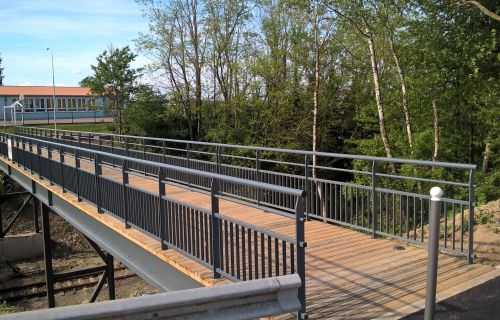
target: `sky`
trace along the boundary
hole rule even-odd
[[[54,58],[55,80],[56,85],[77,86],[80,80],[91,74],[91,65],[96,63],[96,57],[111,45],[118,47],[129,45],[133,51],[137,53],[133,42],[138,36],[139,32],[146,32],[148,28],[147,20],[142,16],[140,9],[134,0],[0,0],[0,54],[3,59],[2,64],[4,68],[4,85],[52,85],[51,55],[45,48],[51,48]],[[148,63],[145,57],[139,55],[132,67],[140,67]]]

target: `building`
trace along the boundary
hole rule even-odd
[[[105,98],[101,97],[94,97],[90,95],[90,89],[86,87],[65,87],[59,86],[55,87],[55,103],[53,95],[54,89],[52,86],[0,86],[0,119],[15,122],[27,120],[52,120],[54,116],[54,111],[53,106],[56,106],[56,119],[81,118],[101,118],[105,115],[104,110]]]

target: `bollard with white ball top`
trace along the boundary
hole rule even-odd
[[[440,215],[442,203],[441,201],[444,191],[439,187],[434,187],[430,189],[431,201],[431,206],[429,216],[429,229],[428,252],[428,266],[427,275],[426,298],[424,320],[430,320],[434,319],[436,298],[437,275],[438,259],[439,236],[440,228]]]

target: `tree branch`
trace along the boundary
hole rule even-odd
[[[491,11],[484,6],[478,1],[468,0],[463,0],[462,2],[465,4],[470,4],[476,6],[482,13],[495,20],[500,21],[500,15],[498,15],[495,13]]]

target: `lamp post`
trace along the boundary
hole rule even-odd
[[[46,48],[46,50],[50,52],[52,61],[52,73],[53,91],[53,107],[54,113],[53,111],[54,123],[54,129],[57,130],[56,112],[56,108],[55,89],[55,84],[54,65],[54,60],[52,51],[50,48]]]

